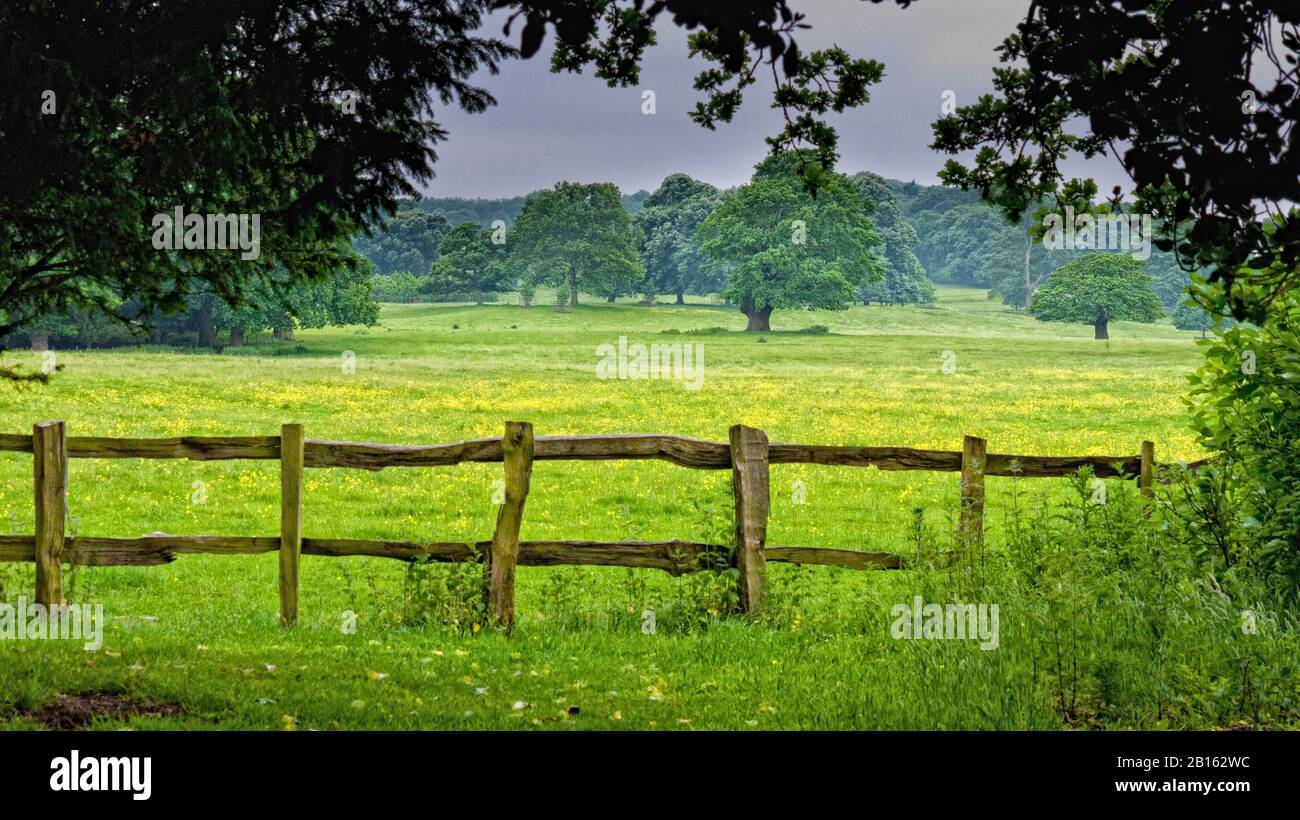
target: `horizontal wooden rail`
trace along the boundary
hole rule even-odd
[[[673,575],[728,565],[730,558],[730,546],[677,540],[645,541],[521,540],[518,564],[529,566],[580,565],[661,569]],[[276,552],[280,547],[279,536],[257,537],[155,534],[135,538],[75,537],[67,539],[64,557],[68,563],[89,566],[145,566],[166,564],[183,554],[243,555]],[[302,538],[302,554],[335,557],[362,556],[390,558],[410,562],[459,562],[479,559],[492,542],[422,542],[352,539]],[[828,565],[854,569],[901,569],[902,556],[886,553],[812,547],[766,547],[767,561]],[[34,557],[33,536],[0,536],[0,561],[32,561]]]
[[[309,439],[305,442],[305,466],[310,468],[331,467],[348,467],[372,470],[378,470],[388,467],[415,467],[450,466],[466,462],[502,462],[501,441],[499,437],[433,445],[401,445],[343,442]]]
[[[255,459],[279,459],[279,436],[206,436],[159,438],[133,438],[87,437],[67,437],[68,457],[73,458],[126,458],[210,460]],[[32,443],[30,435],[0,434],[0,451],[32,452]]]
[[[825,565],[853,569],[901,569],[904,565],[904,558],[898,554],[815,547],[797,547],[768,546],[764,549],[767,562],[778,562]]]
[[[533,460],[659,460],[697,469],[731,469],[730,443],[656,434],[537,436]],[[389,467],[451,466],[465,462],[502,462],[501,439],[495,437],[432,445],[405,445],[308,439],[305,443],[304,466],[310,468],[340,467],[379,470]],[[166,438],[71,437],[67,438],[68,458],[120,458],[214,460],[277,460],[281,457],[279,436],[202,436]],[[769,445],[769,464],[811,464],[901,470],[960,472],[962,451],[887,447],[793,444],[776,442]],[[1097,477],[1138,478],[1142,456],[1043,456],[991,453],[987,455],[986,475],[1018,477],[1065,477],[1089,466]],[[19,434],[0,434],[0,451],[32,453],[32,436]],[[1210,460],[1204,459],[1186,464],[1194,470]]]

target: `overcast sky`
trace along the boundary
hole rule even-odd
[[[762,139],[782,130],[780,113],[770,108],[771,84],[761,80],[749,89],[736,120],[713,133],[693,123],[686,115],[699,98],[691,79],[706,63],[688,57],[685,34],[663,16],[658,45],[647,51],[639,87],[613,90],[593,76],[549,73],[549,49],[530,60],[507,61],[498,77],[482,74],[476,78],[499,102],[484,114],[469,115],[457,109],[440,109],[438,120],[451,131],[450,140],[438,146],[437,176],[425,189],[430,196],[501,197],[526,194],[564,179],[583,182],[613,181],[625,193],[655,189],[666,175],[681,171],[724,188],[745,182],[767,149]],[[992,90],[991,69],[996,63],[995,48],[1023,16],[1028,0],[920,0],[904,11],[892,3],[877,5],[859,0],[792,0],[814,28],[796,35],[803,52],[836,43],[855,56],[880,60],[886,68],[883,81],[872,88],[868,105],[831,119],[840,134],[841,171],[870,170],[892,178],[933,184],[946,157],[928,149],[945,90],[952,90],[961,106]],[[1068,175],[1092,175],[1103,193],[1127,181],[1113,159],[1064,166]],[[641,113],[643,90],[655,91],[656,113],[650,117]],[[500,32],[502,16],[490,21],[491,32]],[[518,44],[518,25],[510,40]]]

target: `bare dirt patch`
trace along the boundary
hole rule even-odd
[[[26,713],[27,717],[58,730],[75,730],[85,727],[97,718],[124,719],[135,716],[154,717],[165,717],[181,714],[183,710],[178,704],[165,703],[141,704],[120,694],[93,693],[62,694],[54,700]]]

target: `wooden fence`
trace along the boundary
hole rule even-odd
[[[406,561],[482,561],[489,618],[506,627],[513,625],[515,566],[571,564],[663,569],[674,574],[727,564],[738,568],[740,601],[746,613],[759,613],[763,606],[767,561],[828,565],[854,569],[895,569],[903,566],[902,556],[889,553],[766,544],[770,501],[769,465],[795,463],[960,473],[959,549],[971,549],[983,541],[984,476],[1062,477],[1089,466],[1097,477],[1136,479],[1144,495],[1151,495],[1155,464],[1154,445],[1146,440],[1135,456],[1037,456],[988,453],[985,439],[966,435],[962,451],[938,451],[907,448],[770,443],[762,430],[741,425],[731,426],[727,443],[664,435],[534,436],[530,422],[506,422],[503,436],[445,444],[409,446],[305,439],[302,424],[284,424],[279,436],[151,438],[66,437],[64,421],[35,424],[32,435],[0,434],[0,451],[32,453],[34,463],[35,535],[0,535],[0,561],[30,561],[36,564],[36,601],[48,605],[61,602],[61,565],[160,565],[190,553],[247,554],[279,551],[281,619],[290,626],[298,616],[298,572],[301,555],[390,557]],[[136,538],[65,536],[68,458],[114,459],[119,458],[212,460],[257,459],[280,461],[281,519],[279,537],[149,535]],[[631,460],[656,459],[695,469],[731,469],[735,512],[735,543],[728,545],[675,541],[521,541],[519,535],[535,460]],[[491,541],[422,543],[303,537],[302,496],[304,468],[341,467],[367,469],[456,465],[463,462],[503,462],[506,491]]]

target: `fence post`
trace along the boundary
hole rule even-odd
[[[67,474],[67,453],[65,427],[63,420],[34,424],[32,441],[33,447],[35,502],[35,523],[36,603],[51,607],[62,603],[61,582],[61,564],[65,541],[65,525]]]
[[[975,436],[965,435],[963,444],[960,485],[960,506],[957,539],[958,550],[964,554],[969,550],[981,548],[983,542],[984,500],[985,496],[984,483],[986,464],[987,440]]]
[[[1154,496],[1153,485],[1155,458],[1153,441],[1142,441],[1140,455],[1141,460],[1139,478],[1139,488],[1142,496],[1149,498]]]
[[[515,570],[519,551],[519,537],[525,503],[529,490],[534,448],[534,435],[531,423],[506,421],[502,441],[505,490],[504,502],[500,508],[489,554],[486,558],[488,565],[487,611],[489,619],[498,626],[512,628],[515,616],[514,591]]]
[[[279,555],[280,561],[280,577],[279,582],[281,623],[286,626],[295,625],[298,615],[299,565],[302,542],[302,490],[304,467],[304,429],[301,423],[282,424],[280,463],[280,488],[281,518]]]
[[[765,552],[766,530],[770,507],[768,440],[764,430],[734,424],[729,431],[733,492],[735,503],[736,562],[739,573],[739,591],[742,610],[752,616],[760,614],[763,608],[765,592]]]

